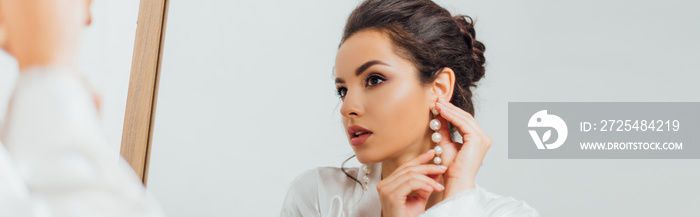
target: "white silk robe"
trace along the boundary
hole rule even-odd
[[[303,173],[292,182],[285,199],[281,213],[282,217],[370,217],[379,217],[381,213],[381,206],[376,186],[379,181],[381,170],[381,163],[371,165],[370,180],[368,190],[364,191],[360,184],[349,178],[338,168],[327,167],[314,169]],[[419,216],[424,217],[434,217],[439,216],[462,217],[534,217],[539,216],[538,212],[526,203],[513,198],[500,196],[487,191],[478,186],[474,189],[461,192],[433,206]],[[358,173],[359,168],[347,168],[348,173],[360,180],[364,180],[364,172]]]
[[[0,126],[0,187],[0,216],[15,217],[107,217],[128,216],[132,217],[161,216],[160,208],[147,192],[134,172],[120,156],[109,149],[107,143],[102,135],[98,113],[91,92],[82,78],[73,72],[54,69],[35,68],[21,73],[12,95],[4,121]]]

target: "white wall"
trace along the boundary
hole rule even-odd
[[[79,54],[79,70],[85,75],[101,96],[102,100],[102,115],[104,132],[116,157],[119,153],[124,117],[135,34],[139,4],[139,0],[121,0],[117,1],[99,0],[94,0],[91,9],[93,20],[92,25],[85,28]],[[4,115],[10,95],[19,72],[16,61],[4,51],[0,51],[0,114]]]
[[[168,216],[278,216],[289,182],[303,171],[320,166],[339,166],[344,159],[352,154],[342,129],[339,112],[340,101],[335,97],[331,70],[344,22],[358,1],[172,1],[170,5],[149,175],[149,188],[160,201]],[[538,209],[543,216],[688,216],[700,214],[700,187],[700,161],[694,160],[507,160],[507,102],[522,101],[605,101],[614,102],[637,101],[700,101],[700,67],[699,3],[691,1],[519,1],[443,1],[438,2],[452,11],[470,15],[475,18],[478,38],[486,44],[487,74],[477,91],[477,120],[495,140],[476,181],[495,193],[522,199]]]

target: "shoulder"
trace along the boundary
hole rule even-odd
[[[342,169],[337,167],[318,167],[306,171],[298,175],[290,184],[290,190],[307,193],[310,192],[317,192],[319,188],[335,186],[339,186],[354,185],[356,182],[348,176],[357,177],[359,169],[355,167]]]
[[[478,186],[477,187],[475,193],[476,198],[483,208],[487,216],[506,216],[510,217],[521,216],[539,216],[539,214],[536,209],[535,209],[525,202],[514,198],[509,196],[504,196],[498,195]]]
[[[465,190],[449,197],[424,212],[421,217],[456,216],[478,216],[501,217],[538,217],[539,213],[533,208],[524,202],[516,200],[512,197],[505,197],[494,194],[482,188],[477,185],[476,188]]]
[[[350,188],[354,188],[356,182],[347,176],[346,173],[354,177],[357,175],[358,168],[345,168],[345,173],[341,168],[333,167],[318,167],[304,172],[297,176],[290,184],[285,199],[282,212],[282,216],[318,216],[321,212],[320,206],[328,200],[329,195],[338,195]]]

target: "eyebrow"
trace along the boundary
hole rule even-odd
[[[388,64],[378,60],[371,60],[358,67],[355,71],[355,75],[358,76],[360,75],[370,67],[377,64],[382,65],[387,65],[388,67]],[[345,81],[343,79],[337,78],[335,80],[336,83],[345,83]]]

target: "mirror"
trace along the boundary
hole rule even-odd
[[[110,150],[119,155],[124,121],[132,58],[139,7],[139,0],[113,1],[94,0],[91,5],[92,23],[84,29],[78,55],[79,69],[82,74],[86,76],[89,82],[101,97],[101,113],[104,134],[110,145]],[[4,116],[8,101],[19,73],[16,60],[5,52],[0,49],[0,113]]]
[[[334,61],[346,19],[359,1],[312,1],[174,1],[169,3],[167,26],[153,129],[148,178],[148,187],[160,202],[167,216],[278,216],[290,182],[303,172],[319,166],[339,167],[353,153],[347,141],[339,113],[341,102],[334,94],[335,88],[333,79]],[[697,204],[698,164],[685,160],[566,160],[558,159],[524,160],[508,159],[508,102],[657,102],[700,101],[698,90],[700,49],[700,30],[694,27],[700,18],[694,9],[700,5],[690,1],[651,1],[519,2],[488,2],[443,0],[437,2],[454,13],[466,14],[475,18],[478,38],[486,45],[487,72],[475,92],[476,119],[494,141],[477,176],[477,183],[493,192],[526,201],[545,216],[571,216],[571,211],[584,210],[591,215],[683,215]],[[359,166],[357,160],[351,160],[346,167]]]

